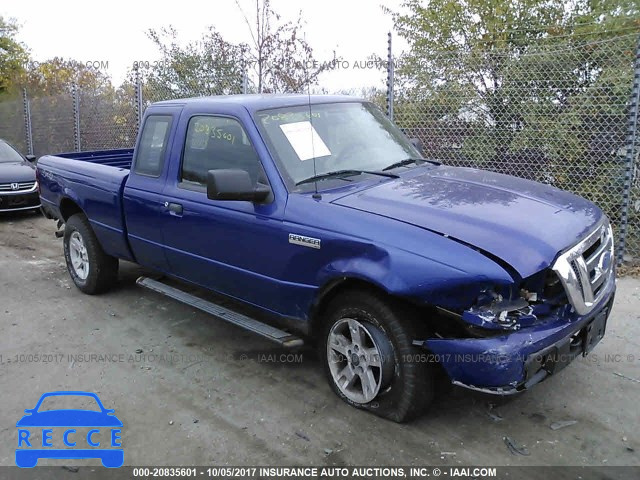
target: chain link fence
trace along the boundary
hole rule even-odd
[[[590,42],[572,38],[562,43],[528,45],[526,51],[490,49],[457,51],[422,59],[419,64],[405,64],[392,56],[389,36],[389,55],[385,70],[372,70],[372,80],[381,86],[334,91],[318,86],[312,87],[312,93],[341,93],[366,98],[384,110],[407,135],[420,141],[425,155],[451,165],[482,168],[550,184],[588,198],[603,208],[612,220],[617,235],[619,260],[640,261],[640,172],[638,168],[638,102],[640,75],[639,37],[635,32]],[[0,102],[0,137],[12,143],[25,153],[39,155],[77,150],[94,150],[133,147],[144,108],[153,102],[184,97],[252,92],[252,83],[246,78],[234,78],[222,85],[200,79],[177,86],[155,81],[149,76],[144,82],[135,71],[135,78],[119,87],[90,90],[73,87],[66,93],[44,98],[18,98]]]
[[[59,94],[59,95],[30,99],[30,121],[32,136],[32,150],[37,156],[50,152],[66,152],[74,150],[74,113],[72,96],[67,94]]]
[[[133,146],[137,135],[137,128],[138,122],[135,99],[135,89],[130,86],[104,92],[81,90],[76,91],[77,101],[77,112],[78,124],[75,135],[77,139],[76,150],[93,150],[114,149]]]
[[[28,153],[25,117],[24,109],[25,105],[22,99],[18,98],[7,101],[0,102],[0,137],[18,148],[21,152]]]

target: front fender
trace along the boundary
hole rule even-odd
[[[375,286],[392,295],[409,299],[415,303],[433,305],[449,309],[463,309],[472,304],[481,289],[490,286],[514,284],[514,278],[500,265],[485,255],[462,243],[434,232],[393,219],[316,200],[304,195],[291,195],[288,200],[283,233],[309,237],[317,241],[314,248],[290,243],[282,256],[282,277],[300,287],[284,300],[283,311],[291,312],[292,317],[307,317],[326,289],[345,279],[357,279]]]
[[[474,302],[480,291],[488,286],[512,284],[513,280],[504,269],[483,255],[451,240],[440,238],[432,238],[430,257],[395,247],[358,242],[354,245],[344,246],[350,255],[333,257],[318,273],[317,284],[322,286],[321,290],[344,279],[357,279],[373,285],[395,296],[406,298],[418,304],[434,305],[449,309],[465,308]],[[457,265],[452,265],[440,259],[452,255],[458,259]],[[444,250],[434,248],[443,241],[449,245],[440,245]]]

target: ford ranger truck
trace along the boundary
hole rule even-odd
[[[86,294],[102,293],[117,281],[119,259],[135,262],[158,275],[138,278],[140,285],[210,313],[288,347],[298,347],[305,341],[318,345],[329,385],[344,402],[401,423],[417,416],[431,403],[435,378],[444,373],[453,384],[501,396],[521,392],[562,369],[577,356],[588,354],[603,336],[613,302],[615,285],[612,229],[605,214],[592,202],[550,186],[478,169],[447,166],[425,157],[374,104],[348,96],[244,95],[164,101],[147,107],[134,149],[76,153],[41,157],[36,168],[44,213],[64,226],[64,256],[73,283]],[[194,295],[188,283],[215,292],[227,307]]]

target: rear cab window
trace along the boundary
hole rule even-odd
[[[154,177],[159,177],[163,170],[169,134],[171,127],[173,117],[170,115],[154,115],[147,116],[147,118],[144,125],[134,161],[134,172],[138,174]]]

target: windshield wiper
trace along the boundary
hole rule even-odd
[[[359,170],[353,169],[347,169],[341,170],[319,174],[302,180],[296,183],[296,186],[317,181],[319,181],[331,178],[337,178],[355,175],[368,174],[377,175],[386,177],[391,178],[399,178],[399,175],[382,171]]]
[[[417,158],[409,158],[394,163],[388,166],[383,168],[382,171],[387,171],[396,168],[408,165],[413,164],[413,163],[418,164],[426,162],[436,165],[440,165],[442,163],[432,160]]]

